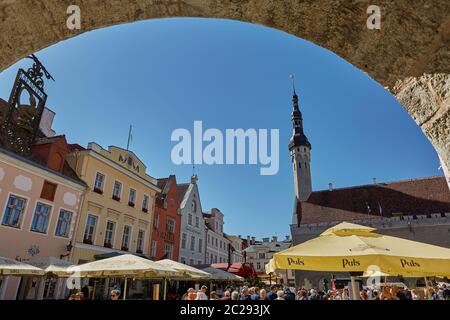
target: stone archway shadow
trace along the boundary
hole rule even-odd
[[[174,17],[190,17],[219,18],[242,21],[267,26],[303,38],[337,54],[367,74],[396,96],[399,102],[421,128],[436,150],[440,159],[450,187],[450,1],[444,0],[412,2],[384,0],[350,0],[346,1],[328,0],[118,0],[50,0],[40,1],[18,0],[0,0],[0,72],[26,56],[60,41],[65,40],[85,32],[113,25],[148,19]],[[81,28],[72,30],[67,27],[68,9],[72,4],[80,7]],[[369,5],[377,5],[381,11],[381,29],[371,29],[367,27]]]

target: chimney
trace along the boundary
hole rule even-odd
[[[55,116],[55,113],[49,109],[45,107],[42,114],[39,126],[39,128],[43,134],[47,137],[51,137],[55,136],[55,132],[52,128],[53,121]]]
[[[272,242],[277,242],[278,238],[277,240],[277,236],[272,236]]]
[[[264,238],[262,239],[263,243],[265,243],[269,242],[270,238]]]
[[[372,178],[373,182],[373,184],[377,184],[376,177]]]
[[[333,184],[331,183],[329,183],[329,191],[333,191]]]
[[[251,241],[252,245],[255,244],[256,240],[256,238],[255,237],[251,237]]]

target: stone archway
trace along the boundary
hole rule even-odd
[[[405,0],[350,0],[346,1],[332,0],[119,0],[51,0],[41,1],[19,0],[0,0],[0,71],[29,54],[84,32],[112,25],[147,19],[170,17],[197,17],[230,19],[259,24],[277,29],[305,39],[332,51],[365,72],[395,95],[400,103],[422,129],[439,154],[450,185],[448,170],[450,163],[450,3],[446,0],[433,1],[419,0],[413,2]],[[81,29],[70,30],[67,26],[67,8],[71,5],[78,5],[81,11]],[[377,5],[381,10],[381,29],[368,29],[366,23],[369,16],[367,12],[369,5]]]

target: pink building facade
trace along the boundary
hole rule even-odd
[[[46,163],[41,164],[37,161],[32,161],[0,148],[0,256],[22,261],[26,263],[35,259],[49,257],[62,258],[69,261],[71,256],[68,246],[72,242],[77,227],[78,217],[86,187],[84,183],[74,177],[67,176],[63,170],[50,169]],[[65,288],[65,281],[47,278],[15,277],[0,277],[0,300],[31,299],[53,299],[62,298]],[[61,142],[64,146],[65,140],[63,136]]]

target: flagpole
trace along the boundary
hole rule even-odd
[[[127,152],[129,149],[129,148],[131,137],[132,125],[130,125],[128,137],[127,148]]]

